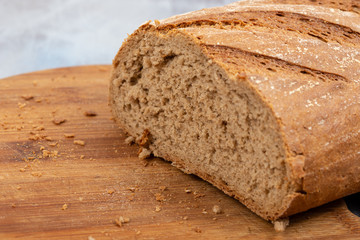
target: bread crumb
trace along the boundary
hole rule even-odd
[[[156,206],[155,208],[155,212],[160,212],[161,210],[161,206]]]
[[[163,191],[162,192],[166,190],[168,188],[165,186],[159,186],[159,190]]]
[[[42,131],[46,129],[45,128],[44,126],[34,126],[33,128],[38,131]]]
[[[25,107],[26,107],[27,104],[25,103],[18,103],[18,108],[21,109]]]
[[[16,204],[14,203],[10,206],[13,208],[17,207],[16,206]]]
[[[156,201],[162,202],[166,200],[165,199],[164,195],[163,195],[160,193],[156,193],[154,194]]]
[[[38,82],[34,80],[32,83],[33,83],[33,86],[37,86]]]
[[[81,140],[74,140],[73,144],[74,143],[76,145],[85,146],[85,141]]]
[[[84,157],[86,156],[82,155],[81,154],[80,159],[84,159]]]
[[[106,192],[111,195],[112,194],[116,191],[113,189],[111,189]]]
[[[219,214],[223,213],[222,208],[220,206],[216,205],[214,205],[212,209],[212,210],[215,214]]]
[[[83,197],[79,197],[79,201],[83,201]]]
[[[94,237],[90,236],[88,236],[88,240],[96,240]]]
[[[289,227],[289,218],[283,218],[285,219],[280,219],[273,222],[275,231],[278,232],[284,232],[286,229],[288,225]]]
[[[39,134],[35,134],[35,135],[29,137],[28,139],[31,140],[36,141],[42,138],[41,137]],[[30,134],[33,134],[31,131]]]
[[[50,151],[46,150],[43,150],[42,153],[44,158],[51,156],[50,155]]]
[[[125,143],[129,145],[133,144],[135,142],[135,138],[131,136],[130,136],[125,139]]]
[[[92,117],[97,116],[97,113],[95,111],[91,111],[90,109],[90,111],[86,111],[85,110],[84,115],[88,117]]]
[[[51,156],[53,157],[57,157],[58,155],[58,151],[54,150],[55,151],[51,151]]]
[[[132,192],[138,191],[139,190],[137,186],[133,187],[127,187],[126,189]]]
[[[17,186],[16,189],[19,190],[21,189],[21,186]]]
[[[50,137],[45,137],[45,140],[48,141],[52,141],[52,138]]]
[[[21,168],[20,171],[21,172],[25,172],[27,170],[25,168]]]
[[[49,146],[53,147],[57,146],[58,142],[52,142],[48,143]]]
[[[141,233],[141,231],[137,231],[136,234],[136,235],[140,235]]]
[[[76,136],[72,133],[65,133],[64,136],[66,138],[73,138]]]
[[[56,125],[58,125],[62,124],[66,122],[66,119],[64,118],[55,118],[51,121]]]
[[[201,194],[201,193],[194,192],[193,195],[194,193],[194,199],[199,199],[197,198],[205,197],[205,194]]]
[[[27,101],[32,100],[34,97],[35,96],[29,95],[23,95],[20,97]]]
[[[68,207],[67,203],[66,205],[65,203],[62,207],[62,210],[66,210]]]
[[[151,153],[151,151],[145,148],[140,148],[139,151],[138,155],[139,159],[143,160],[150,157]]]
[[[208,214],[208,213],[206,209],[203,209],[202,212],[202,214]]]
[[[130,222],[130,218],[121,216],[119,218],[114,220],[116,225],[119,227],[121,227],[126,223]]]
[[[197,233],[201,233],[203,231],[198,227],[194,227],[196,228],[191,229]]]
[[[45,147],[44,146],[40,146],[40,151],[46,150],[45,149]]]
[[[31,172],[31,175],[35,177],[41,177],[42,175],[42,173],[40,172]]]
[[[186,194],[187,193],[191,193],[193,191],[189,189],[185,189]]]
[[[183,219],[184,220],[188,220],[188,216],[184,216]]]

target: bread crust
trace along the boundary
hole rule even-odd
[[[141,26],[130,38],[142,31],[152,31],[166,34],[170,31],[176,31],[189,37],[204,53],[211,60],[225,70],[232,79],[238,80],[238,69],[244,62],[229,63],[228,59],[235,56],[246,56],[259,62],[262,58],[281,67],[275,74],[252,69],[243,69],[247,83],[260,97],[272,111],[278,122],[287,152],[286,164],[290,170],[290,180],[299,185],[299,189],[285,198],[283,208],[273,215],[268,214],[250,200],[241,196],[219,179],[185,165],[183,161],[165,153],[159,155],[187,173],[195,174],[219,188],[227,194],[236,198],[264,219],[274,220],[298,213],[356,192],[360,191],[360,84],[360,45],[353,42],[326,42],[310,35],[282,29],[270,29],[263,27],[242,25],[236,27],[224,25],[224,20],[229,21],[231,14],[235,13],[239,15],[243,12],[257,11],[282,13],[288,12],[322,20],[326,24],[338,26],[346,31],[352,31],[355,35],[360,33],[360,16],[354,12],[341,11],[325,4],[321,6],[293,5],[295,1],[286,1],[287,4],[276,4],[271,1],[245,1],[218,8],[207,9],[173,17],[154,23],[149,22]],[[127,44],[126,40],[113,62],[114,70],[117,66],[119,54]],[[110,93],[110,105],[114,112],[116,107]],[[122,127],[131,134],[132,130]],[[298,39],[293,41],[286,42],[290,39]]]

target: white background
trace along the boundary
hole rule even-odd
[[[127,33],[132,33],[139,25],[148,20],[162,19],[173,15],[207,7],[218,6],[233,2],[233,0],[104,0],[0,0],[0,78],[22,73],[44,69],[68,66],[95,64],[110,64]]]

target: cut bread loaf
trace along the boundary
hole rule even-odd
[[[347,195],[360,191],[360,19],[359,10],[354,1],[308,1],[308,5],[296,5],[297,0],[283,1],[248,1],[238,2],[222,7],[206,9],[144,24],[124,42],[114,60],[110,86],[110,106],[118,124],[146,150],[171,162],[186,173],[196,174],[237,199],[264,219],[275,220],[306,210]]]

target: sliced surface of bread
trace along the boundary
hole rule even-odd
[[[116,121],[148,153],[164,158],[187,173],[195,174],[237,199],[262,218],[274,221],[359,191],[360,190],[360,14],[352,1],[341,1],[344,9],[340,9],[330,1],[322,0],[320,5],[311,1],[297,6],[298,1],[284,1],[244,1],[217,8],[206,9],[144,24],[125,40],[113,62],[109,102]]]

